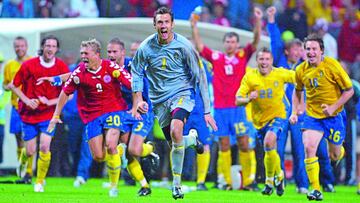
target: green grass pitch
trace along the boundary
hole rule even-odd
[[[123,182],[120,182],[119,191],[119,195],[116,199],[108,197],[108,189],[102,187],[102,183],[108,179],[90,179],[86,184],[79,188],[73,188],[73,178],[47,178],[47,182],[44,193],[33,193],[33,185],[0,184],[0,202],[8,203],[19,202],[29,203],[36,202],[56,203],[57,202],[79,202],[88,203],[99,202],[103,203],[110,202],[128,202],[132,203],[143,202],[165,203],[170,202],[175,202],[171,196],[171,191],[163,188],[152,188],[152,194],[148,197],[137,197],[137,193],[139,186],[135,187],[131,186],[124,186]],[[222,202],[243,202],[247,203],[262,202],[268,202],[272,203],[283,202],[308,202],[305,195],[296,194],[294,185],[287,185],[284,196],[278,197],[274,192],[272,196],[264,196],[259,192],[235,191],[222,191],[215,189],[211,189],[207,192],[199,191],[193,191],[185,194],[184,200],[176,200],[176,202],[197,202],[201,203]],[[355,202],[360,203],[360,195],[356,195],[356,187],[352,186],[336,186],[336,193],[324,193],[324,202],[331,202],[348,203]],[[0,177],[0,181],[17,179],[14,177]],[[195,186],[195,183],[184,182],[184,185]],[[211,187],[213,183],[208,183],[207,186]]]

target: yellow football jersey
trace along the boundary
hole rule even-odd
[[[285,106],[283,102],[283,98],[285,93],[284,88],[285,83],[295,83],[295,71],[285,69],[281,68],[274,68],[268,75],[264,76],[256,69],[247,72],[242,80],[240,87],[236,95],[238,97],[246,98],[251,92],[256,90],[258,93],[258,97],[254,100],[251,101],[252,113],[252,117],[255,128],[260,129],[265,126],[268,122],[277,117],[280,118],[286,118]]]
[[[346,90],[352,88],[352,84],[351,80],[338,61],[332,58],[328,57],[324,57],[324,60],[316,67],[311,67],[308,62],[304,62],[299,65],[296,69],[296,90],[300,91],[305,89],[306,93],[306,113],[310,116],[316,118],[325,118],[326,116],[323,112],[321,106],[323,104],[333,105],[340,97],[342,93],[342,90]],[[333,114],[336,115],[344,108],[341,107]]]
[[[16,74],[20,68],[21,67],[21,63],[18,61],[14,59],[9,61],[8,61],[4,68],[4,79],[3,84],[6,85],[10,83],[14,78]],[[18,98],[16,94],[12,93],[11,96],[11,103],[17,110],[18,106]],[[32,57],[27,57],[26,60],[30,58]]]

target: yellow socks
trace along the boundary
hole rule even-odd
[[[281,172],[280,159],[276,149],[272,149],[268,150],[265,149],[265,153],[264,162],[266,178],[265,183],[270,186],[273,186],[274,175],[276,174],[280,174]]]
[[[239,150],[239,162],[241,166],[242,169],[243,183],[244,186],[247,186],[252,183],[252,182],[249,177],[250,175],[250,156],[249,152],[244,152]]]
[[[130,175],[138,182],[140,183],[142,187],[149,187],[149,185],[145,178],[140,164],[136,158],[133,158],[133,161],[130,162],[127,167],[128,170]]]
[[[253,180],[254,182],[256,177],[257,164],[255,150],[251,149],[250,151],[249,149],[250,163],[250,174],[249,178],[252,184]]]
[[[141,157],[145,157],[149,155],[150,153],[154,151],[154,147],[150,144],[143,143],[142,148],[143,146],[143,150],[141,156]]]
[[[318,157],[311,157],[313,158],[308,158],[304,160],[305,164],[306,171],[308,176],[309,182],[313,189],[321,191],[320,190],[319,173],[319,168]]]
[[[33,159],[34,155],[29,157],[28,158],[27,163],[26,174],[30,174],[28,175],[33,176]]]
[[[343,146],[341,146],[340,151],[340,156],[338,160],[340,160],[344,157],[345,153],[345,150]]]
[[[210,152],[208,151],[201,154],[197,154],[197,183],[204,183],[206,178],[207,173],[210,161]]]
[[[117,187],[120,175],[121,165],[121,161],[120,157],[119,152],[115,154],[108,154],[108,159],[106,162],[107,167],[109,176],[109,180],[111,185],[111,187]]]
[[[41,151],[39,151],[39,158],[37,162],[37,178],[36,183],[38,183],[43,184],[50,164],[51,158],[51,152],[45,153],[44,153]]]
[[[224,152],[222,151],[220,151],[220,156],[223,163],[222,164],[222,171],[223,171],[226,184],[227,184],[231,185],[232,181],[231,180],[231,152],[232,151],[228,150]]]
[[[22,153],[25,149],[24,147],[18,147],[17,150],[17,156],[18,160],[20,160]]]

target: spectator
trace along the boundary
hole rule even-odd
[[[313,31],[320,35],[323,38],[325,50],[324,48],[324,56],[329,56],[336,59],[338,58],[338,47],[336,39],[331,35],[328,32],[328,24],[327,20],[323,18],[318,18],[320,19],[317,19],[315,24],[313,27]]]
[[[158,5],[156,1],[154,0],[128,0],[128,1],[131,5],[135,7],[136,13],[135,17],[136,16],[141,17],[153,17],[153,15],[155,11],[156,10]]]
[[[316,19],[320,18],[324,18],[329,22],[331,22],[331,13],[330,0],[303,0],[304,2],[304,11],[306,12],[307,18],[307,23],[309,26],[313,26],[316,22]]]
[[[228,14],[231,26],[240,28],[241,29],[250,30],[253,28],[252,27],[249,21],[250,17],[251,6],[251,2],[248,0],[244,0],[240,2],[241,1],[235,0],[229,0]]]
[[[230,27],[230,22],[225,16],[225,9],[228,5],[228,4],[227,0],[215,0],[214,3],[213,12],[215,17],[212,21],[212,23],[219,25],[226,26],[226,27]]]
[[[349,63],[351,63],[355,62],[356,56],[358,54],[360,54],[360,21],[356,16],[357,8],[355,7],[350,7],[346,10],[348,10],[347,15],[340,32],[338,40],[339,50],[339,58]]]
[[[70,13],[70,17],[98,17],[99,15],[99,11],[97,7],[96,2],[93,0],[71,0],[70,3],[70,9],[71,7]]]
[[[38,4],[38,12],[37,17],[44,18],[48,18],[52,17],[51,13],[51,9],[53,5],[53,1],[51,0],[40,0]]]
[[[5,0],[3,1],[2,12],[2,17],[4,17],[11,18],[9,17],[18,18],[33,18],[34,16],[34,10],[33,1],[31,0]]]
[[[282,30],[288,30],[292,31],[295,35],[295,37],[301,40],[305,38],[308,34],[307,29],[308,31],[307,19],[306,15],[302,8],[304,3],[303,4],[303,0],[297,0],[296,3],[296,7],[294,8],[286,8],[284,13],[281,15],[277,17],[279,18],[275,21],[278,22],[281,29]]]
[[[99,6],[100,17],[135,17],[136,15],[136,13],[132,5],[130,4],[129,4],[128,0],[101,0]]]

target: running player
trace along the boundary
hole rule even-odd
[[[124,143],[128,145],[128,150],[131,156],[127,156],[129,161],[127,167],[129,172],[134,179],[140,183],[141,187],[137,194],[140,196],[146,196],[151,194],[150,186],[147,181],[145,177],[142,169],[140,164],[138,160],[139,157],[144,157],[152,154],[155,158],[159,159],[158,155],[153,153],[154,149],[154,145],[148,143],[144,145],[144,140],[152,128],[154,119],[154,115],[151,109],[151,105],[149,105],[149,112],[139,115],[139,119],[133,118],[128,119],[122,122],[128,128],[124,131],[128,131],[132,134],[126,134],[122,135],[121,140]],[[112,38],[109,42],[107,46],[107,51],[108,57],[111,61],[115,62],[120,66],[124,68],[129,71],[130,60],[126,60],[125,55],[125,45],[121,40],[117,38]],[[132,95],[131,90],[126,88],[127,87],[122,87],[122,91],[125,99],[128,105],[130,110],[132,106]],[[145,86],[143,95],[145,100],[150,104],[148,100],[147,86]],[[145,85],[147,81],[144,78]]]
[[[306,113],[302,127],[303,131],[303,141],[305,149],[305,166],[309,181],[313,189],[306,197],[310,200],[322,200],[324,195],[320,192],[319,173],[319,165],[316,153],[319,143],[323,137],[327,138],[329,146],[330,156],[331,160],[340,160],[344,154],[344,149],[342,145],[345,135],[345,128],[341,112],[344,104],[350,99],[354,92],[352,86],[351,80],[347,74],[336,60],[332,58],[323,56],[324,52],[324,44],[320,36],[312,34],[306,38],[304,44],[307,60],[300,64],[296,69],[296,83],[295,92],[293,95],[293,101],[292,114],[289,119],[291,123],[296,123],[298,119],[299,107],[302,92],[305,88],[306,96]]]
[[[123,152],[123,148],[117,147],[122,126],[122,119],[128,115],[125,110],[127,109],[126,103],[122,97],[120,92],[121,84],[131,88],[131,76],[123,67],[119,67],[116,63],[106,60],[100,59],[101,44],[95,39],[81,42],[80,52],[82,63],[72,72],[70,77],[65,84],[60,96],[52,119],[48,128],[49,131],[53,130],[56,124],[62,122],[59,117],[62,109],[70,94],[77,90],[78,92],[77,102],[80,115],[83,121],[86,125],[86,133],[88,142],[94,159],[99,162],[105,161],[107,165],[111,187],[109,193],[109,197],[118,197],[118,191],[117,187],[120,174],[121,160],[121,155]],[[103,137],[103,130],[107,131]]]
[[[49,166],[51,158],[50,145],[52,139],[56,131],[49,131],[46,129],[49,122],[54,111],[61,88],[53,86],[48,83],[44,84],[36,85],[37,79],[41,77],[58,75],[69,72],[69,70],[65,63],[55,56],[60,46],[58,39],[54,36],[50,35],[42,39],[41,44],[41,49],[38,57],[35,57],[24,62],[19,70],[16,74],[12,84],[9,84],[10,89],[19,97],[19,113],[22,121],[23,139],[25,142],[25,149],[21,152],[19,171],[23,171],[26,167],[29,157],[33,156],[36,152],[37,144],[37,137],[40,136],[40,145],[39,158],[37,162],[37,179],[34,188],[34,192],[44,192],[45,179]]]
[[[4,68],[4,79],[3,83],[4,89],[8,91],[10,90],[8,86],[14,78],[16,74],[20,68],[22,63],[31,57],[27,55],[28,46],[27,41],[23,36],[17,36],[14,41],[14,48],[16,55],[16,59],[8,61]],[[24,147],[24,142],[22,138],[22,134],[21,125],[22,122],[18,112],[18,97],[13,92],[11,95],[11,103],[12,105],[10,123],[10,133],[14,134],[16,138],[17,148],[17,157],[19,161],[21,153]],[[33,156],[28,158],[28,162],[26,171],[25,176],[21,177],[22,179],[17,181],[29,184],[32,182],[33,170]],[[18,170],[18,176],[22,176],[21,175]]]
[[[266,48],[262,48],[257,53],[256,59],[258,64],[258,69],[253,70],[246,73],[243,79],[237,94],[236,105],[245,105],[250,102],[252,103],[252,115],[254,126],[258,130],[258,134],[263,135],[264,141],[263,140],[265,155],[264,162],[266,175],[265,186],[262,192],[263,195],[272,195],[274,185],[275,186],[277,195],[282,196],[284,192],[284,173],[281,168],[280,162],[280,158],[277,152],[277,147],[276,140],[280,135],[286,121],[286,115],[285,106],[282,100],[285,94],[284,89],[285,83],[294,83],[294,71],[272,67],[273,59],[271,52]]]
[[[161,7],[154,14],[153,24],[157,32],[144,40],[137,51],[132,63],[132,71],[133,79],[132,88],[134,101],[133,110],[133,115],[137,114],[137,110],[141,113],[146,113],[149,108],[148,102],[143,101],[142,93],[144,89],[143,77],[147,77],[149,84],[149,92],[150,100],[153,105],[154,112],[168,140],[172,140],[171,158],[172,162],[173,182],[172,195],[174,199],[183,198],[184,195],[181,189],[181,178],[184,155],[184,150],[187,145],[196,145],[196,139],[192,136],[188,136],[189,139],[183,139],[183,130],[184,124],[188,117],[194,106],[194,94],[197,83],[199,83],[205,105],[205,121],[215,128],[215,124],[210,115],[210,105],[205,72],[200,69],[198,56],[191,43],[185,37],[173,32],[174,24],[174,19],[172,11],[169,8]],[[201,70],[205,74],[200,74]]]

